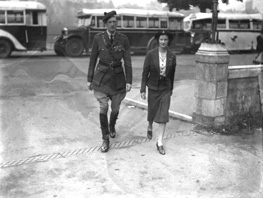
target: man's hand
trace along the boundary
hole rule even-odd
[[[145,100],[146,100],[146,93],[144,92],[141,93],[141,98]]]
[[[87,85],[90,91],[92,91],[93,90],[92,85],[92,83],[91,82],[87,82]]]
[[[129,92],[131,89],[131,84],[127,83],[126,86],[126,92]]]

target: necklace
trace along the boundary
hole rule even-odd
[[[159,52],[159,56],[161,61],[162,62],[166,61],[166,56],[167,52],[161,53],[163,52]]]
[[[165,76],[166,66],[166,58],[167,52],[166,50],[163,54],[160,50],[159,52],[159,56],[160,64],[160,74],[161,76]]]
[[[164,58],[162,59],[166,58],[167,52],[167,50],[159,50],[159,53],[160,57]]]

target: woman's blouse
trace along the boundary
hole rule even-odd
[[[159,61],[160,71],[160,75],[163,77],[165,77],[166,71],[166,61],[167,53],[166,51],[163,55],[159,50]]]

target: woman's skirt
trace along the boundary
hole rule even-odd
[[[148,116],[147,120],[150,122],[162,123],[166,123],[169,122],[169,110],[171,97],[171,93],[170,89],[156,90],[154,90],[148,89]]]

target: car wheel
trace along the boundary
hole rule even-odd
[[[64,56],[63,52],[59,51],[61,50],[54,49],[55,52],[57,56]]]
[[[12,47],[9,41],[5,40],[0,40],[0,58],[5,58],[9,57],[12,51]]]
[[[84,46],[83,42],[80,39],[74,38],[70,39],[66,44],[66,52],[67,56],[74,57],[78,57],[82,55],[84,50]]]

